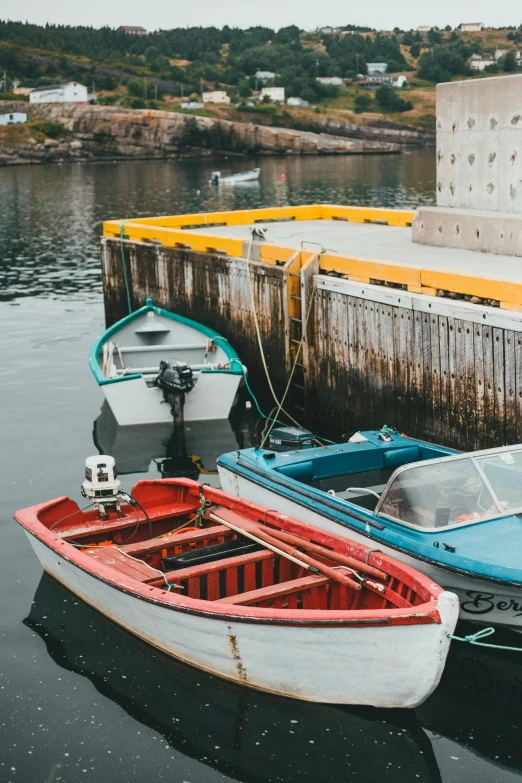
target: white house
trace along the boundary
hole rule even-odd
[[[477,54],[473,54],[468,60],[469,66],[472,70],[479,71],[484,71],[486,67],[494,65],[496,61],[493,57],[489,56],[482,57],[482,56]]]
[[[374,63],[367,63],[367,71],[368,75],[382,74],[386,73],[387,67],[387,63],[379,62]]]
[[[29,95],[29,99],[30,103],[88,103],[88,92],[87,87],[76,82],[71,82],[64,85],[54,85],[34,88]]]
[[[181,108],[184,109],[204,109],[204,103],[197,101],[185,101],[181,103]]]
[[[343,82],[342,78],[338,77],[316,77],[316,80],[320,83],[325,85],[336,86],[342,86]]]
[[[16,112],[12,113],[8,113],[0,115],[0,126],[7,125],[18,124],[22,124],[27,122],[27,114],[22,112]]]
[[[300,107],[304,107],[309,106],[309,102],[301,98],[296,96],[292,96],[287,99],[287,105],[291,106]]]
[[[473,23],[464,23],[460,24],[459,29],[463,32],[480,32],[484,30],[485,26],[483,22],[475,22]]]
[[[225,91],[217,90],[206,92],[202,92],[202,99],[203,103],[222,104],[230,104],[231,100]]]
[[[285,87],[265,87],[261,90],[260,97],[262,101],[266,96],[269,100],[271,102],[285,103]]]
[[[513,51],[514,50],[504,49],[500,49],[496,48],[494,56],[496,61],[497,61],[502,57],[507,54],[508,54],[509,51]],[[521,59],[521,53],[520,51],[516,51],[514,52],[517,63],[520,63]]]
[[[408,81],[406,77],[402,74],[399,74],[392,78],[392,86],[393,86],[400,89],[404,87],[404,86]]]
[[[271,80],[275,78],[276,74],[274,72],[258,70],[255,74],[255,78],[264,83]]]

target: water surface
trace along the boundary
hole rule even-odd
[[[390,712],[304,704],[239,688],[169,659],[118,628],[43,574],[22,531],[10,519],[15,509],[67,493],[79,501],[84,458],[99,447],[112,449],[120,461],[125,490],[145,476],[202,474],[215,483],[215,454],[249,441],[249,417],[202,432],[194,427],[187,435],[187,457],[172,452],[163,431],[124,433],[115,430],[86,364],[90,343],[104,329],[98,241],[102,220],[181,212],[323,202],[398,207],[434,202],[434,152],[430,150],[385,157],[262,159],[261,182],[234,188],[211,188],[207,183],[213,168],[234,172],[257,163],[253,160],[113,163],[0,169],[0,387],[2,506],[0,649],[0,780],[27,783],[131,781],[301,781],[398,782],[423,781],[508,783],[522,777],[522,754],[518,737],[522,699],[522,656],[455,647],[440,689],[418,711]]]

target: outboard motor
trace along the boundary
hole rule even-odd
[[[183,429],[183,408],[185,400],[185,396],[196,386],[191,367],[185,363],[174,361],[169,362],[161,361],[158,374],[153,381],[153,385],[162,389],[165,401],[170,405],[174,419],[175,429],[179,428]]]
[[[99,455],[87,457],[85,464],[85,479],[80,490],[83,497],[92,500],[95,507],[103,516],[107,516],[109,510],[120,511],[120,493],[121,483],[118,478],[114,458],[108,455]]]
[[[276,452],[282,452],[306,449],[314,447],[314,436],[310,431],[299,427],[286,426],[273,429],[269,437],[269,449]]]
[[[219,182],[221,175],[221,171],[213,171],[211,174],[211,178],[210,180],[211,184],[215,185],[219,184]]]

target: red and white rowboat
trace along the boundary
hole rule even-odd
[[[112,511],[104,519],[97,510],[82,511],[72,499],[64,497],[16,512],[15,518],[25,531],[44,569],[76,595],[137,636],[169,654],[192,665],[244,685],[308,701],[388,707],[415,707],[427,698],[439,682],[458,615],[457,596],[443,590],[415,570],[376,551],[205,486],[203,504],[197,483],[187,479],[139,481],[131,493],[140,505],[123,504],[119,513]]]

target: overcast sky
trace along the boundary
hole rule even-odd
[[[140,25],[150,30],[199,25],[221,27],[225,24],[243,28],[255,25],[263,25],[275,28],[295,24],[305,29],[312,29],[318,26],[354,24],[371,26],[380,29],[410,29],[425,23],[443,27],[449,24],[454,27],[463,21],[480,21],[489,26],[518,25],[522,24],[522,4],[513,0],[449,0],[406,2],[399,0],[373,0],[369,2],[349,3],[333,0],[264,0],[260,2],[232,0],[199,0],[195,2],[181,3],[164,0],[153,0],[147,3],[136,0],[93,0],[79,3],[68,0],[53,0],[52,4],[38,0],[1,0],[0,5],[0,18],[34,22],[42,25],[47,22],[60,24],[101,26]]]

